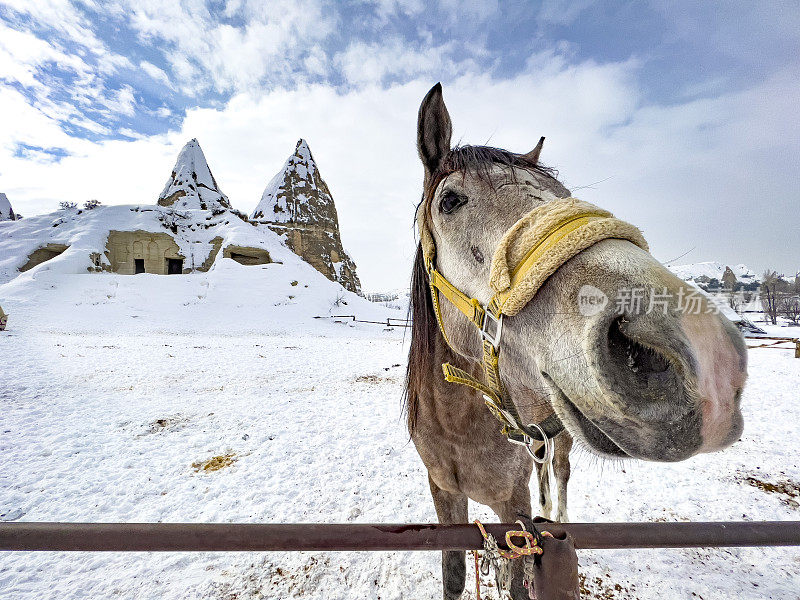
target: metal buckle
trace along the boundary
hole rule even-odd
[[[526,450],[536,463],[543,464],[547,464],[552,459],[553,453],[553,441],[547,436],[542,428],[537,423],[530,423],[527,428],[535,428],[541,436],[544,444],[545,452],[544,456],[540,459],[532,449],[533,444],[539,441],[534,439],[526,434],[522,433],[521,439],[516,439],[509,436],[507,438],[510,443],[525,446]]]
[[[488,309],[485,309],[483,323],[480,331],[483,339],[487,341],[493,346],[495,350],[498,350],[502,332],[503,318],[502,313],[499,317],[495,317]]]
[[[512,414],[502,408],[499,408],[499,411],[509,424],[515,428],[520,429],[520,425],[518,421],[514,417]]]

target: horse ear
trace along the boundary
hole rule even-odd
[[[426,183],[440,165],[442,160],[450,150],[452,130],[451,120],[443,99],[441,83],[437,83],[426,95],[419,109],[417,141],[419,156],[425,168],[425,175]]]
[[[523,155],[526,160],[532,164],[538,164],[539,158],[543,145],[545,138],[546,137],[542,136],[539,141],[535,148],[531,151],[524,155]]]

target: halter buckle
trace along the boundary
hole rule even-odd
[[[527,451],[536,463],[543,464],[547,464],[552,459],[553,453],[553,442],[539,425],[535,423],[529,423],[528,428],[532,428],[537,430],[541,436],[543,440],[537,440],[528,435],[523,432],[517,437],[508,435],[507,440],[511,443],[524,446]],[[534,443],[542,441],[544,445],[544,455],[540,458],[532,448]]]
[[[502,332],[503,318],[502,313],[498,318],[490,311],[487,308],[484,313],[484,318],[480,331],[482,339],[487,341],[493,346],[495,350],[498,350]]]

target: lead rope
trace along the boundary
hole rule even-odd
[[[523,522],[517,519],[516,523],[520,525],[521,530],[508,530],[505,535],[505,542],[509,550],[504,550],[500,548],[494,536],[488,533],[482,523],[477,519],[473,521],[478,527],[484,540],[484,554],[479,564],[479,554],[478,550],[473,550],[476,573],[476,600],[481,600],[480,591],[480,575],[488,576],[491,568],[494,568],[496,585],[499,593],[510,590],[511,580],[511,574],[510,561],[523,557],[530,556],[538,557],[544,554],[538,537],[553,537],[548,531],[537,532],[528,532]],[[533,579],[532,569],[525,568],[525,587],[532,585]],[[524,541],[523,545],[516,545],[512,540],[519,537]]]
[[[476,600],[481,600],[480,587],[480,573],[479,558],[479,554],[478,550],[472,550],[474,561],[475,576],[476,596]]]

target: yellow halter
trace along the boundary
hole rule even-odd
[[[534,209],[517,221],[504,235],[492,259],[489,283],[495,294],[485,307],[476,299],[468,296],[447,280],[435,267],[436,247],[425,217],[425,202],[420,208],[417,221],[436,319],[446,343],[452,347],[446,333],[441,313],[440,293],[478,328],[482,339],[484,382],[479,381],[466,372],[448,363],[442,364],[445,380],[466,385],[482,393],[487,406],[503,426],[502,432],[510,442],[524,445],[537,462],[548,462],[551,452],[548,440],[561,431],[563,426],[554,414],[538,424],[524,424],[514,403],[503,386],[499,372],[499,354],[504,316],[513,317],[531,300],[549,276],[572,257],[601,240],[614,238],[628,240],[647,251],[648,247],[640,231],[632,225],[616,218],[609,212],[574,198],[550,201]],[[536,441],[545,447],[541,458],[531,449]]]

